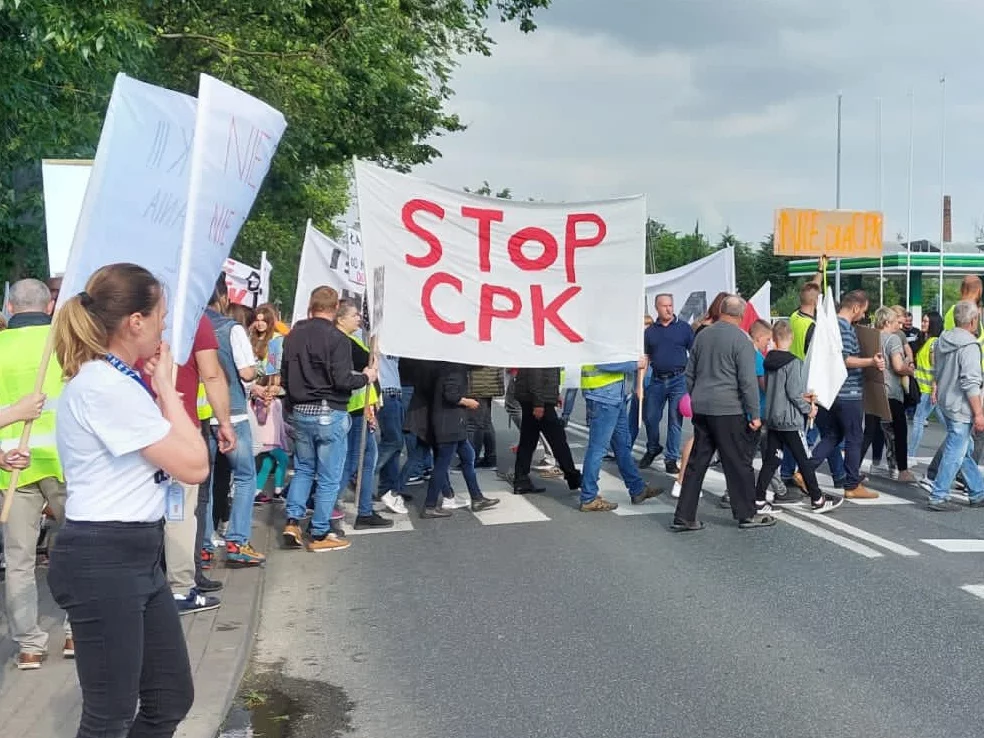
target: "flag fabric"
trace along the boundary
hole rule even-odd
[[[836,399],[839,391],[847,377],[847,370],[843,359],[841,335],[831,289],[828,287],[825,295],[817,305],[816,324],[806,358],[807,370],[807,391],[815,394],[819,405],[829,410]]]
[[[771,281],[766,281],[752,297],[748,300],[741,324],[742,329],[747,332],[755,321],[760,319],[770,322],[771,310]]]

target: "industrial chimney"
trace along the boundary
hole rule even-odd
[[[943,242],[948,243],[952,242],[952,224],[951,203],[951,199],[950,195],[944,195],[943,200]]]

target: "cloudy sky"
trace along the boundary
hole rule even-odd
[[[528,37],[505,25],[493,28],[498,45],[491,58],[466,58],[456,76],[453,106],[470,129],[437,141],[444,158],[416,173],[447,186],[479,186],[484,179],[525,199],[578,200],[645,192],[650,214],[677,230],[692,230],[696,221],[714,238],[729,225],[742,240],[758,240],[772,230],[772,211],[778,207],[834,207],[836,94],[843,92],[842,208],[879,209],[875,98],[882,98],[883,200],[886,240],[906,230],[910,88],[915,100],[913,237],[939,239],[941,75],[946,74],[946,190],[953,197],[954,240],[971,239],[984,218],[984,85],[978,53],[984,8],[980,0],[625,0],[556,0],[539,18],[539,30]]]

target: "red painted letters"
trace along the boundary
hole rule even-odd
[[[410,266],[421,268],[429,268],[435,266],[443,256],[443,247],[438,237],[414,221],[414,215],[418,212],[423,211],[431,214],[442,220],[445,216],[445,210],[439,205],[430,201],[421,199],[415,199],[406,203],[402,209],[402,220],[405,228],[430,246],[430,251],[424,257],[419,257],[408,254],[404,257]]]
[[[446,285],[453,287],[460,294],[463,290],[463,285],[461,280],[454,276],[443,272],[438,272],[431,275],[425,282],[422,289],[421,304],[427,321],[435,330],[452,336],[465,332],[465,321],[450,322],[441,317],[433,307],[432,295],[437,286]]]
[[[468,218],[474,218],[478,220],[479,258],[479,268],[483,273],[491,271],[490,257],[491,245],[491,222],[502,222],[504,218],[504,211],[481,208],[475,208],[462,206],[462,216]]]
[[[607,227],[604,220],[596,214],[590,213],[568,214],[565,241],[565,256],[567,281],[572,284],[576,284],[575,263],[576,248],[592,247],[596,246],[604,240],[607,234]],[[597,228],[596,235],[580,240],[577,235],[577,225],[582,222],[593,223]]]
[[[496,285],[483,284],[481,288],[479,312],[479,341],[488,342],[492,340],[492,318],[500,318],[506,320],[513,320],[519,316],[522,308],[522,301],[519,294],[510,288]],[[505,309],[495,307],[495,300],[496,296],[507,298],[511,305]]]
[[[543,287],[539,285],[531,286],[534,342],[537,346],[545,345],[545,326],[548,322],[571,343],[578,343],[583,342],[584,338],[571,328],[559,315],[560,308],[575,296],[581,292],[581,288],[577,286],[568,287],[548,304],[544,305]]]
[[[550,267],[556,260],[558,253],[558,245],[556,240],[547,230],[537,227],[527,227],[517,232],[508,241],[508,252],[511,260],[516,266],[525,271],[541,271]],[[529,241],[536,241],[542,244],[543,252],[538,259],[529,259],[523,254],[522,246]]]

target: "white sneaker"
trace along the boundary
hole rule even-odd
[[[674,481],[671,493],[672,498],[679,498],[682,490],[682,485],[678,481]]]
[[[879,475],[884,476],[890,476],[891,474],[890,470],[886,462],[882,462],[877,464],[873,463],[870,466],[870,473]]]
[[[447,498],[449,497],[442,497],[441,503],[441,507],[448,510],[461,509],[470,507],[470,501],[462,498],[457,496]]]
[[[381,501],[388,511],[394,514],[400,515],[404,515],[408,514],[408,510],[402,496],[395,494],[391,489],[381,497]]]
[[[842,497],[832,497],[824,495],[823,501],[821,505],[810,504],[811,511],[816,514],[824,514],[832,511],[840,507],[844,500]]]

